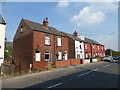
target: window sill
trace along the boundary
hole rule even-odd
[[[50,45],[44,44],[46,45],[44,46],[52,46]]]

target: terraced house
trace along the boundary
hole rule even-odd
[[[14,45],[13,52],[13,58],[15,63],[16,71],[17,72],[21,72],[23,71],[28,72],[30,68],[38,68],[43,65],[48,64],[47,62],[49,61],[53,63],[53,65],[56,60],[68,60],[68,53],[69,55],[68,48],[68,38],[66,36],[56,29],[52,27],[48,26],[48,18],[47,18],[43,20],[43,24],[42,24],[35,22],[24,19],[22,19],[20,23],[16,33],[14,37],[14,42],[13,47]]]
[[[55,65],[55,67],[59,67],[64,66],[78,64],[83,64],[83,60],[86,58],[95,57],[100,56],[98,57],[103,57],[105,54],[104,45],[101,44],[91,39],[84,37],[86,36],[78,35],[78,33],[76,31],[72,34],[71,34],[64,32],[59,31],[53,27],[50,27],[49,25],[48,18],[44,19],[42,24],[24,19],[22,19],[19,25],[15,35],[14,37],[13,48],[13,58],[15,65],[16,68],[15,69],[16,72],[27,72],[32,69],[49,69],[53,67],[52,65]]]

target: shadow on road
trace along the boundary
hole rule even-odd
[[[80,75],[86,72],[88,72],[92,70],[87,70],[89,69],[75,73],[65,76],[55,79],[51,80],[41,83],[27,87],[22,90],[29,88],[40,88],[45,89],[50,86],[60,83],[61,83],[63,84],[54,88],[117,88],[119,87],[118,83],[119,85],[120,77],[119,79],[120,75],[109,73],[94,71],[93,72],[80,77],[77,76]],[[112,63],[120,63],[118,62],[109,62]]]

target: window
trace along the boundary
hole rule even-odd
[[[85,46],[85,49],[87,49],[87,43]]]
[[[23,26],[21,26],[20,32],[23,33]]]
[[[79,52],[82,53],[82,51]]]
[[[77,59],[80,59],[80,54],[77,54]]]
[[[1,50],[1,45],[0,48]]]
[[[61,46],[61,38],[59,38],[61,37],[57,38],[57,45],[60,46]]]
[[[80,49],[82,49],[82,46],[80,44]]]
[[[49,52],[45,52],[45,61],[51,60],[50,59],[50,53]]]
[[[98,49],[99,51],[99,47],[98,45]]]
[[[46,35],[45,38],[45,45],[50,45],[50,35]]]
[[[75,48],[78,49],[78,47]]]
[[[93,50],[95,48],[93,44],[92,47],[93,45]]]

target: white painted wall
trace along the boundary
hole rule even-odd
[[[64,52],[66,52],[65,56],[65,60],[69,60],[68,59],[67,51]]]
[[[84,43],[79,41],[75,40],[75,58],[77,58],[75,59],[80,58],[84,59]],[[81,49],[80,47],[81,44]],[[78,56],[79,54],[79,57]]]
[[[97,62],[97,58],[91,60],[94,62]]]
[[[90,59],[84,59],[84,64],[90,63]]]
[[[4,58],[4,50],[5,38],[5,25],[4,24],[0,24],[0,47],[1,45],[0,52],[0,67],[2,62],[3,64]]]
[[[59,55],[58,58],[60,61],[62,58],[62,52],[58,52]]]

